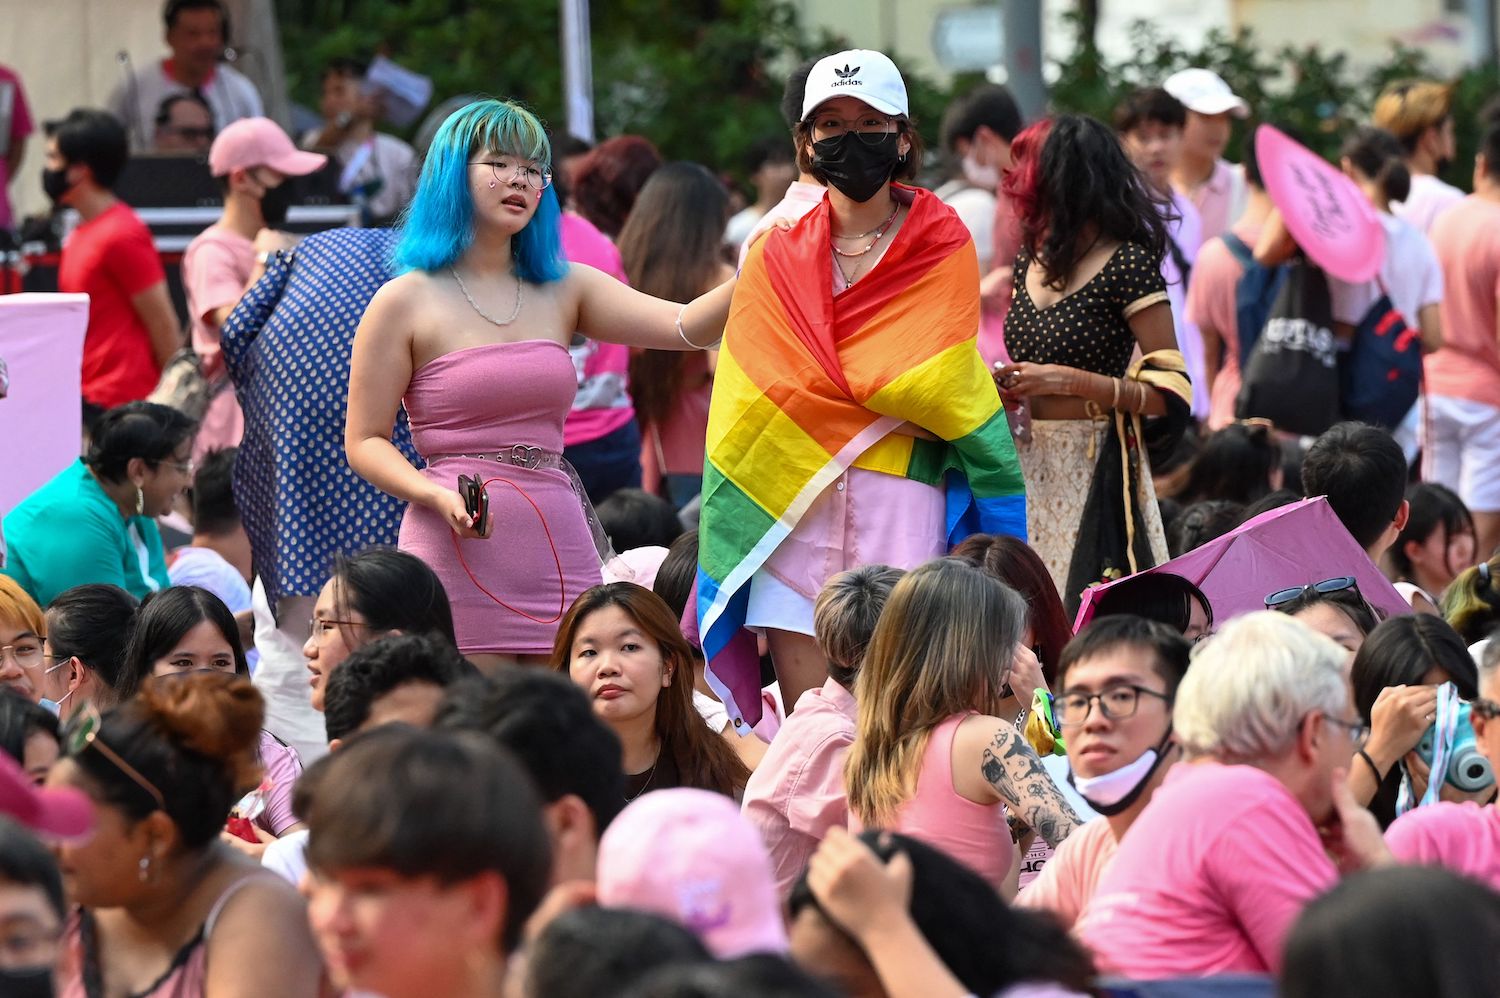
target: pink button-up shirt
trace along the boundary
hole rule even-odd
[[[847,826],[848,814],[843,772],[845,756],[855,737],[857,710],[853,695],[830,677],[821,688],[809,690],[801,696],[747,784],[743,799],[743,814],[758,829],[770,853],[779,896],[785,900],[829,828]]]

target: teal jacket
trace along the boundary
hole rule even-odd
[[[122,517],[118,507],[79,459],[19,504],[3,520],[3,531],[8,552],[4,573],[14,579],[44,608],[64,590],[87,583],[107,583],[119,586],[138,598],[170,585],[161,536],[154,520],[142,516]]]

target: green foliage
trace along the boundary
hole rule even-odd
[[[795,7],[786,0],[611,0],[592,3],[591,24],[596,131],[601,136],[636,132],[650,138],[668,159],[688,159],[744,177],[743,155],[758,139],[787,133],[779,109],[786,73],[805,59],[846,46],[826,34],[809,38],[798,23]],[[564,126],[558,0],[276,0],[291,96],[316,108],[321,68],[330,57],[370,58],[378,52],[434,79],[436,102],[465,92],[521,99],[560,131]],[[949,94],[929,81],[907,75],[914,116],[932,136]]]
[[[1342,51],[1327,52],[1315,44],[1300,48],[1285,46],[1273,53],[1264,52],[1247,29],[1231,35],[1213,31],[1196,51],[1177,44],[1144,21],[1132,27],[1131,56],[1121,63],[1107,63],[1093,45],[1083,44],[1059,67],[1060,75],[1050,94],[1056,110],[1088,113],[1108,121],[1117,102],[1136,87],[1156,85],[1177,70],[1194,66],[1213,69],[1252,106],[1255,121],[1267,121],[1299,133],[1308,146],[1333,159],[1340,143],[1351,127],[1368,120],[1370,109],[1381,90],[1392,81],[1416,77],[1436,78],[1436,73],[1419,50],[1394,45],[1385,62],[1364,71],[1354,69]],[[1495,68],[1472,69],[1456,80],[1454,109],[1460,150],[1445,180],[1468,188],[1472,156],[1478,142],[1478,110],[1496,92]],[[1249,133],[1247,125],[1239,125],[1232,149]]]

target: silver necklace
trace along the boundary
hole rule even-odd
[[[483,318],[494,325],[503,327],[512,324],[519,314],[523,303],[523,290],[524,282],[516,275],[517,288],[515,305],[509,317],[503,320],[497,319],[484,311],[470,294],[461,278],[454,267],[450,267],[450,271],[464,296],[473,309]]]
[[[625,801],[628,803],[633,801],[640,796],[649,788],[660,760],[662,750],[660,747],[655,759],[640,790],[636,794],[625,797]]]
[[[867,237],[878,233],[882,234],[895,218],[900,209],[900,203],[893,200],[893,209],[891,214],[881,223],[874,228],[865,232],[839,235],[834,235],[833,238],[840,239],[858,239]]]

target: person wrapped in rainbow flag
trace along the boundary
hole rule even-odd
[[[757,657],[748,626],[765,629],[786,705],[824,685],[826,665],[812,636],[813,600],[827,578],[847,568],[878,562],[908,568],[937,557],[974,532],[1026,536],[1025,494],[1020,467],[1002,403],[976,344],[980,308],[976,248],[958,216],[930,192],[892,181],[916,176],[923,148],[909,118],[906,90],[898,69],[881,53],[854,49],[821,59],[809,73],[801,120],[794,130],[800,165],[830,187],[827,196],[791,229],[771,231],[752,247],[744,263],[721,348],[710,412],[700,531],[697,615],[711,683],[742,732],[757,720],[760,707]]]

